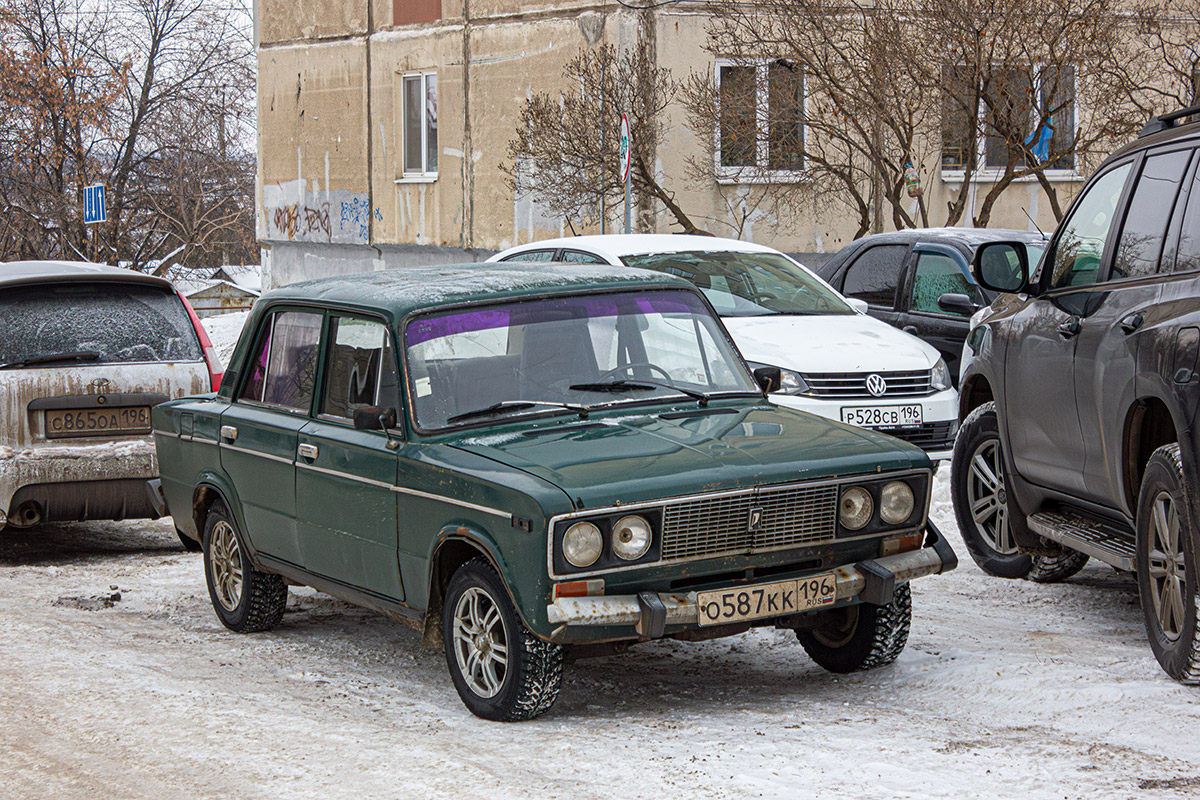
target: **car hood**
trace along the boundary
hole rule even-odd
[[[535,475],[557,485],[582,509],[704,492],[887,470],[930,466],[927,457],[917,448],[893,438],[798,411],[761,404],[731,408],[683,408],[665,415],[661,407],[637,413],[612,414],[499,433],[468,436],[447,443]]]
[[[745,358],[750,361],[805,373],[879,372],[929,370],[936,364],[940,354],[932,345],[865,314],[836,315],[722,317],[723,321]]]

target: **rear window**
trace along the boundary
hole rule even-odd
[[[19,365],[27,362],[30,367],[52,367],[70,363],[128,363],[202,360],[202,353],[188,314],[177,296],[156,287],[109,282],[101,283],[71,282],[16,287],[0,291],[0,365]]]

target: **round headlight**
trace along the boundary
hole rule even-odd
[[[652,530],[647,520],[640,516],[632,515],[619,519],[613,527],[612,531],[611,546],[616,555],[625,560],[633,561],[644,556],[650,547],[652,539]]]
[[[880,514],[884,522],[893,525],[898,525],[909,519],[913,512],[915,504],[913,492],[907,483],[895,481],[885,485],[881,493],[880,508]]]
[[[603,545],[603,537],[597,526],[589,522],[580,522],[571,526],[566,532],[563,539],[563,554],[566,560],[575,567],[583,568],[595,563],[602,553]]]
[[[859,530],[868,524],[872,516],[873,508],[873,501],[869,492],[861,487],[851,487],[842,493],[839,503],[839,520],[844,527],[850,530]]]

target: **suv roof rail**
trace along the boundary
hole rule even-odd
[[[1153,117],[1145,125],[1138,137],[1143,137],[1175,127],[1176,121],[1187,117],[1200,114],[1200,105],[1196,105]]]

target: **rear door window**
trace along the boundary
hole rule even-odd
[[[1191,156],[1191,150],[1180,150],[1147,157],[1130,202],[1117,248],[1112,269],[1112,278],[1141,277],[1157,273],[1166,233],[1179,190]]]
[[[398,385],[395,356],[391,338],[386,327],[382,323],[348,317],[335,316],[331,319],[320,414],[350,420],[358,408],[373,406],[398,407]]]
[[[275,406],[289,410],[307,412],[311,406],[322,320],[320,313],[288,311],[273,315],[264,327],[249,366],[249,374],[238,399]]]
[[[0,291],[0,364],[17,364],[29,361],[29,367],[52,367],[70,363],[131,363],[201,361],[202,353],[192,323],[181,301],[174,293],[153,286],[110,282],[77,282],[73,281],[14,287]]]
[[[873,306],[889,309],[894,309],[897,288],[902,277],[907,245],[882,245],[869,248],[851,264],[846,274],[843,286],[843,295],[864,300]]]
[[[505,262],[548,262],[553,261],[556,250],[552,249],[540,250],[526,251],[501,259]]]
[[[1173,271],[1180,272],[1200,270],[1200,167],[1194,173],[1191,185],[1186,209],[1183,218],[1174,263]]]
[[[609,264],[606,260],[594,254],[581,251],[568,249],[563,252],[560,261],[584,264]]]

